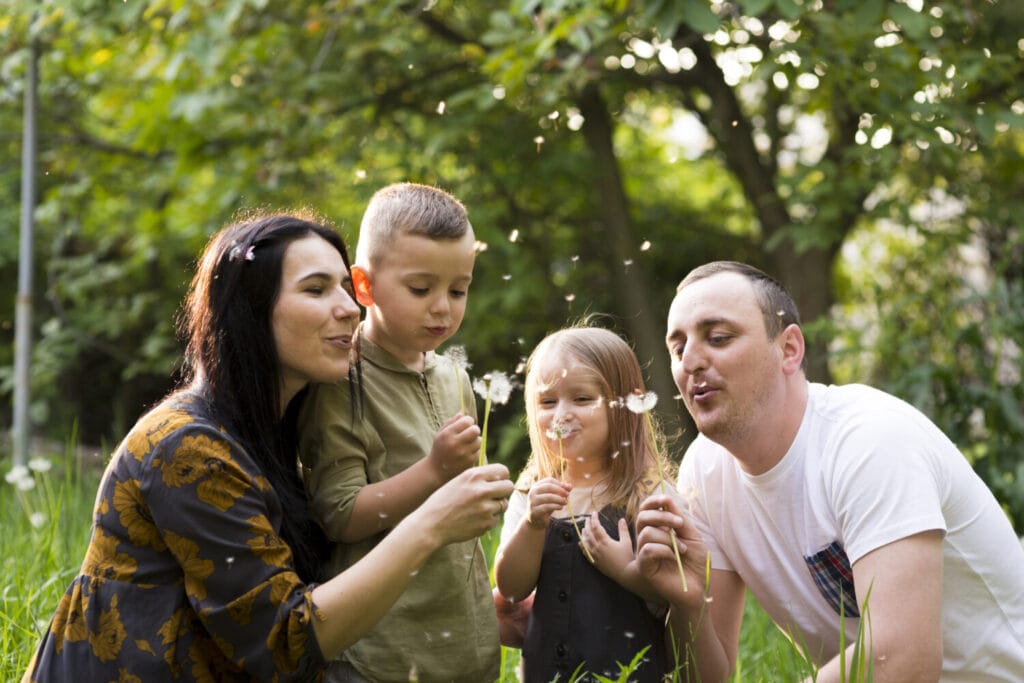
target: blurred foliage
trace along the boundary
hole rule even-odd
[[[793,289],[814,340],[812,377],[875,382],[920,405],[956,440],[1022,526],[1020,386],[997,379],[1021,368],[1021,209],[1024,19],[1012,1],[692,0],[634,3],[619,0],[517,0],[498,2],[367,0],[131,0],[127,2],[9,0],[0,27],[0,255],[0,280],[11,295],[0,302],[0,393],[10,395],[20,176],[21,110],[29,37],[41,48],[33,412],[36,428],[60,439],[77,417],[85,440],[118,439],[139,413],[170,388],[181,354],[171,326],[196,254],[214,230],[246,207],[309,205],[333,219],[353,244],[363,207],[375,189],[407,179],[442,186],[463,199],[482,243],[466,322],[454,342],[467,346],[474,376],[492,369],[514,370],[544,334],[587,312],[606,313],[605,322],[635,341],[652,386],[663,397],[673,394],[661,345],[663,317],[677,280],[693,266],[716,257],[748,260],[771,270]],[[521,392],[491,415],[493,454],[518,469],[526,454]],[[872,258],[855,258],[849,250],[864,240]],[[675,449],[677,456],[693,432],[685,424]],[[935,213],[951,201],[958,209],[938,221]],[[672,401],[662,400],[662,418],[675,413]]]

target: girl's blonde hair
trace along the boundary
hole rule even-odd
[[[547,477],[560,478],[563,468],[557,450],[538,425],[536,395],[542,388],[536,369],[540,359],[547,354],[563,353],[590,370],[601,392],[602,401],[607,412],[609,432],[609,476],[595,493],[603,503],[625,509],[627,520],[635,519],[640,502],[659,485],[659,462],[670,487],[675,476],[664,456],[664,438],[656,416],[632,412],[625,406],[625,399],[631,394],[645,392],[641,369],[633,349],[620,337],[610,330],[589,325],[585,322],[548,335],[535,348],[527,361],[525,389],[526,414],[532,452],[519,480],[520,487],[527,488],[534,482]]]

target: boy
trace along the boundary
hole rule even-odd
[[[368,310],[357,337],[362,370],[352,389],[346,384],[315,386],[305,402],[299,420],[300,456],[314,513],[335,545],[327,569],[332,575],[352,565],[444,482],[475,464],[481,442],[471,385],[465,370],[438,359],[433,350],[456,333],[462,321],[475,259],[475,237],[462,203],[440,189],[402,182],[377,191],[363,216],[352,275],[359,300]],[[479,540],[445,546],[431,557],[379,626],[351,647],[330,668],[326,681],[362,682],[481,683],[499,678],[500,646],[486,563]]]

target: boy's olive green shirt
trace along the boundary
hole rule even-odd
[[[299,417],[300,452],[307,490],[316,516],[335,545],[328,569],[331,575],[341,572],[368,553],[387,531],[351,545],[338,542],[339,534],[350,518],[357,493],[364,486],[391,477],[427,455],[439,428],[460,410],[461,390],[466,413],[476,417],[475,402],[467,373],[427,352],[422,374],[406,368],[390,354],[359,335],[362,364],[362,414],[352,409],[352,388],[347,382],[312,386]],[[376,628],[352,646],[342,655],[367,679],[382,683],[418,681],[422,683],[489,683],[499,677],[500,645],[486,562],[479,539],[442,547],[430,557],[401,597]]]

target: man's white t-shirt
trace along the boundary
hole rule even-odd
[[[848,645],[858,636],[860,593],[854,597],[850,566],[873,549],[926,530],[943,531],[943,681],[1024,681],[1024,549],[996,500],[953,443],[917,409],[888,394],[862,385],[830,386],[809,383],[808,405],[796,438],[784,458],[770,471],[755,477],[744,472],[727,450],[700,435],[691,445],[682,462],[678,484],[710,551],[713,568],[736,571],[770,616],[819,665],[837,655],[842,609]]]

